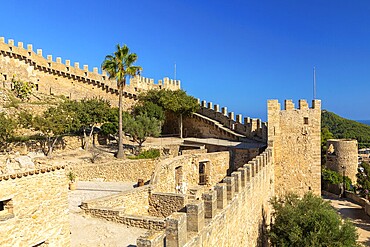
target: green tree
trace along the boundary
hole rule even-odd
[[[58,140],[64,135],[69,133],[76,129],[76,119],[75,112],[66,110],[62,104],[57,107],[50,107],[44,112],[42,116],[35,116],[33,120],[33,126],[35,130],[40,131],[42,136],[45,137],[44,148],[44,152],[46,156],[51,156],[53,151],[54,146]]]
[[[124,125],[125,125],[124,128],[129,135],[133,138],[133,141],[137,142],[139,145],[139,151],[141,148],[143,143],[146,141],[147,137],[158,137],[160,133],[161,129],[161,122],[157,119],[153,117],[149,117],[145,115],[139,115],[134,117],[128,118]]]
[[[12,81],[13,86],[12,91],[16,94],[14,95],[22,100],[25,100],[26,98],[28,101],[32,93],[32,91],[35,87],[35,85],[31,82],[16,80],[13,76]]]
[[[342,247],[360,246],[356,241],[358,237],[356,229],[350,221],[346,220],[343,221],[334,209],[330,206],[329,202],[325,202],[322,198],[311,193],[306,193],[302,199],[294,194],[289,194],[281,198],[275,198],[271,201],[274,211],[273,215],[275,220],[271,225],[268,235],[272,246],[335,246]]]
[[[118,143],[118,147],[117,158],[124,158],[123,146],[122,123],[122,112],[123,104],[122,106],[123,96],[123,89],[126,84],[126,76],[133,76],[143,69],[139,66],[133,66],[137,59],[137,55],[134,53],[130,53],[129,48],[125,45],[121,47],[118,43],[116,52],[112,55],[107,55],[104,60],[102,64],[102,69],[106,71],[109,75],[109,79],[114,79],[117,81],[117,85],[119,92],[119,119],[118,136],[119,140]]]
[[[158,120],[162,123],[164,122],[165,116],[163,108],[156,104],[150,101],[146,101],[142,102],[139,102],[133,109],[133,113],[135,116],[140,115],[145,115],[151,118],[154,118]]]
[[[75,121],[78,125],[82,129],[84,138],[83,139],[83,148],[87,150],[91,141],[94,129],[97,125],[105,122],[108,120],[110,109],[110,103],[105,100],[97,98],[93,98],[91,99],[84,99],[80,101],[67,101],[61,104],[61,107],[67,112],[74,112],[75,117]],[[89,134],[85,133],[89,130]]]
[[[181,90],[177,90],[173,91],[169,90],[150,90],[145,94],[141,95],[139,99],[141,101],[147,102],[151,102],[160,106],[166,111],[174,113],[179,118],[178,125],[179,123],[180,138],[184,137],[182,133],[183,131],[183,123],[182,119],[184,115],[189,115],[195,112],[199,109],[199,105],[197,101],[194,97],[187,95],[185,91]]]
[[[6,115],[4,112],[1,112],[0,115],[0,145],[3,147],[7,147],[7,145],[9,141],[13,136],[16,125],[15,121],[7,116]]]

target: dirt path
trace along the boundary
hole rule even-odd
[[[69,205],[71,229],[71,247],[117,247],[136,246],[136,239],[146,231],[145,229],[130,227],[124,225],[106,221],[101,219],[93,218],[84,214],[78,206],[83,201],[104,196],[115,194],[127,190],[132,189],[134,183],[95,182],[87,182],[79,181],[77,185],[77,190],[69,192]]]
[[[325,196],[324,199],[330,201],[332,206],[334,207],[343,218],[347,218],[351,220],[358,229],[359,237],[359,241],[366,246],[370,246],[370,218],[364,211],[361,206],[360,206],[345,199],[339,198],[329,197]]]

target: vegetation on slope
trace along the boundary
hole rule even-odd
[[[329,111],[323,110],[322,113],[321,124],[322,122],[322,135],[324,131],[325,136],[329,136],[328,131],[331,133],[334,138],[343,138],[356,139],[359,143],[359,148],[366,147],[370,146],[370,126],[365,124],[343,118]]]

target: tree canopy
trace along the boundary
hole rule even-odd
[[[139,66],[132,65],[137,61],[137,56],[135,53],[131,53],[129,49],[126,45],[122,46],[117,44],[115,52],[111,55],[107,55],[104,60],[102,64],[102,69],[108,73],[110,79],[114,79],[117,81],[117,85],[119,92],[119,110],[118,133],[118,151],[116,157],[119,158],[124,158],[123,145],[122,115],[123,107],[122,103],[123,99],[123,88],[126,84],[126,76],[133,76],[143,69]]]
[[[335,246],[342,247],[360,246],[356,241],[358,237],[356,229],[350,221],[346,220],[343,221],[334,209],[330,206],[329,202],[325,202],[322,198],[311,193],[306,193],[302,199],[294,194],[289,194],[281,198],[274,198],[272,201],[274,221],[271,225],[271,228],[268,233],[272,246]]]

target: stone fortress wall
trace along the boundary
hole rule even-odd
[[[256,119],[248,117],[243,118],[241,114],[237,114],[236,116],[234,112],[228,112],[227,107],[220,108],[220,105],[209,102],[208,103],[204,100],[202,101],[198,100],[201,107],[198,113],[202,115],[210,118],[217,121],[225,126],[239,134],[243,135],[249,139],[261,142],[267,142],[267,124],[260,119]]]
[[[357,140],[345,139],[327,139],[327,145],[328,149],[327,152],[326,167],[331,170],[336,171],[342,175],[348,176],[354,184],[358,181],[356,176],[358,167],[358,145]]]
[[[143,203],[143,207],[137,207],[138,210],[150,210],[148,215],[131,216],[127,213],[133,213],[130,204],[125,205],[129,210],[106,205],[104,200],[96,204],[89,202],[83,205],[88,212],[115,221],[135,226],[150,225],[147,228],[161,230],[156,232],[149,232],[146,237],[138,238],[137,246],[163,246],[163,238],[168,246],[257,246],[257,242],[263,237],[265,224],[270,222],[270,208],[269,201],[272,196],[294,191],[300,194],[309,191],[319,194],[321,190],[320,185],[321,154],[320,149],[321,104],[320,100],[314,100],[311,109],[305,100],[300,100],[298,109],[294,108],[293,101],[285,101],[285,107],[282,111],[277,100],[269,100],[268,105],[268,125],[260,120],[245,118],[243,123],[241,115],[234,116],[234,112],[227,112],[226,106],[220,110],[219,106],[203,101],[199,112],[194,114],[196,118],[216,130],[209,134],[223,137],[267,144],[267,149],[244,165],[225,177],[213,177],[208,191],[193,189],[194,196],[188,200],[169,190],[153,190],[146,185],[135,197]],[[16,47],[11,39],[7,44],[0,38],[0,81],[6,88],[14,74],[16,79],[31,81],[37,85],[39,91],[47,94],[64,95],[74,99],[89,97],[103,97],[115,104],[118,92],[113,81],[108,80],[106,73],[99,74],[96,67],[91,73],[86,65],[81,70],[78,63],[71,67],[67,59],[63,65],[60,57],[54,62],[50,55],[46,59],[42,57],[42,51],[33,52],[31,44],[25,50],[21,41]],[[175,89],[180,87],[180,82],[166,79],[160,84],[153,84],[153,80],[137,77],[125,88],[126,110],[133,104],[139,91],[152,88],[162,88]],[[64,171],[56,180],[61,185],[48,182],[52,189],[66,188]],[[113,199],[122,202],[121,198],[135,198],[128,192]],[[173,166],[165,177],[177,178]],[[56,192],[49,196],[59,195],[55,202],[64,197],[64,192]],[[175,207],[160,208],[163,202],[172,203]],[[222,160],[220,167],[226,166],[227,160]],[[156,188],[168,185],[163,181]],[[38,191],[51,191],[48,187]],[[39,236],[54,236],[51,234],[40,234]],[[180,212],[176,212],[180,207],[185,208]],[[49,227],[42,227],[41,233]],[[213,154],[204,153],[208,158]],[[94,176],[101,176],[98,171]],[[42,183],[35,178],[36,183]],[[54,223],[59,220],[49,220]],[[168,217],[163,219],[159,215]],[[58,233],[65,232],[60,229]],[[5,201],[10,196],[5,196]],[[198,167],[194,166],[195,171]]]
[[[0,246],[33,246],[45,244],[52,246],[70,246],[70,230],[68,210],[68,187],[67,178],[64,170],[64,166],[54,166],[52,167],[38,168],[11,174],[6,174],[0,175]]]
[[[299,100],[299,104],[298,108],[294,108],[294,103],[290,100],[284,101],[284,109],[281,109],[280,104],[277,100],[268,100],[268,145],[273,148],[275,173],[275,191],[277,195],[283,194],[290,191],[293,191],[301,195],[307,191],[311,191],[316,194],[321,195],[321,100],[312,100],[312,106],[310,109],[306,100]]]
[[[99,73],[98,67],[94,67],[93,71],[89,71],[88,65],[84,65],[81,70],[80,65],[77,61],[72,66],[70,60],[66,60],[63,64],[61,57],[57,57],[54,62],[52,55],[47,55],[47,59],[43,57],[42,49],[37,49],[36,54],[33,50],[32,44],[28,44],[26,50],[22,42],[18,42],[17,46],[11,38],[6,44],[4,37],[0,37],[0,86],[11,88],[11,79],[13,78],[31,82],[35,84],[38,91],[46,94],[63,95],[72,99],[79,99],[95,97],[101,97],[110,101],[112,105],[118,105],[118,91],[115,80],[109,79],[106,72]],[[180,81],[167,78],[167,77],[155,84],[153,79],[145,78],[140,76],[136,76],[130,79],[130,82],[124,89],[125,104],[124,109],[129,109],[138,95],[142,90],[157,89],[168,89],[173,90],[180,89]]]
[[[272,149],[269,148],[247,164],[235,171],[229,176],[224,177],[221,183],[218,183],[210,190],[203,193],[201,198],[197,200],[189,200],[185,206],[185,212],[176,212],[167,217],[165,221],[165,228],[161,231],[150,231],[144,236],[140,237],[137,241],[137,247],[149,246],[153,247],[166,246],[170,247],[175,246],[184,246],[188,247],[199,246],[258,246],[263,240],[262,236],[265,229],[266,224],[269,224],[271,217],[271,211],[269,203],[270,198],[274,195],[274,171]]]

